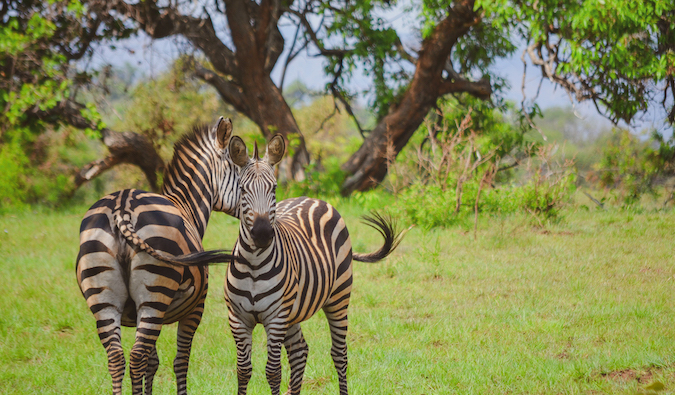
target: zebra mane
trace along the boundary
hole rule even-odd
[[[179,139],[174,145],[173,156],[166,166],[164,172],[164,180],[166,180],[166,176],[175,172],[178,160],[178,153],[188,149],[189,146],[198,146],[203,147],[210,138],[209,134],[210,132],[210,127],[206,124],[197,124],[192,127],[191,131],[187,132],[179,138]]]

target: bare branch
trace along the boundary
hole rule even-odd
[[[174,7],[161,7],[154,1],[146,1],[135,4],[128,4],[123,1],[118,0],[109,3],[109,7],[135,20],[147,34],[156,39],[176,35],[182,35],[198,48],[203,51],[217,71],[227,75],[238,76],[238,67],[233,51],[222,42],[217,36],[211,18],[207,15],[205,19],[180,14]]]
[[[204,67],[193,60],[194,62],[194,73],[199,78],[215,88],[223,99],[225,101],[233,106],[237,111],[248,114],[249,110],[241,88],[234,83],[226,80],[215,72]]]
[[[295,16],[299,19],[300,23],[306,29],[304,29],[312,43],[316,46],[319,51],[319,56],[324,56],[331,57],[338,56],[343,57],[348,54],[354,51],[350,49],[330,49],[326,48],[318,37],[315,31],[314,31],[305,14],[306,11],[302,12],[289,8],[282,8],[283,11],[291,14]]]
[[[485,100],[489,99],[492,92],[491,84],[487,78],[483,78],[478,81],[471,81],[457,76],[451,80],[449,79],[443,79],[439,88],[439,94],[443,95],[451,93],[466,92],[480,99]]]
[[[287,70],[287,68],[290,63],[299,53],[307,45],[307,41],[297,52],[294,53],[295,45],[296,45],[298,36],[301,29],[301,27],[299,24],[296,29],[290,50],[283,67],[279,88],[283,93],[283,87]]]

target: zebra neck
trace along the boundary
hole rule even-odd
[[[189,225],[193,226],[202,240],[204,235],[212,209],[212,200],[211,188],[202,183],[200,177],[189,174],[180,175],[167,175],[164,181],[163,189],[163,193],[183,214],[183,218]]]
[[[267,248],[261,249],[256,246],[248,231],[242,223],[240,226],[240,234],[238,240],[238,249],[237,253],[247,265],[255,269],[265,266],[272,260],[276,246],[276,236]]]

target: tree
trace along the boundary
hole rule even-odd
[[[371,79],[370,106],[376,116],[376,125],[369,131],[357,124],[364,138],[363,145],[341,166],[347,175],[341,191],[345,194],[374,187],[386,176],[388,159],[399,153],[422,123],[424,118],[443,96],[468,94],[497,106],[502,105],[499,94],[506,84],[492,67],[496,60],[515,52],[517,43],[526,43],[524,55],[541,70],[542,76],[563,87],[578,101],[590,100],[612,120],[629,122],[657,101],[668,112],[671,123],[675,118],[673,107],[675,60],[675,3],[665,0],[635,2],[628,0],[606,0],[602,2],[542,0],[534,2],[495,0],[427,0],[400,5],[390,0],[353,1],[283,0],[205,0],[199,3],[178,1],[162,2],[152,0],[137,2],[92,0],[84,2],[88,12],[112,19],[125,15],[129,25],[140,29],[153,38],[178,37],[188,44],[193,73],[216,89],[223,100],[255,122],[266,137],[279,130],[290,140],[294,155],[288,173],[301,177],[301,169],[309,160],[304,141],[290,108],[282,96],[283,79],[276,85],[270,75],[276,65],[285,69],[301,51],[326,58],[325,72],[332,77],[325,89],[351,113],[352,98],[364,92],[351,91],[349,82],[358,68]],[[408,38],[389,21],[393,11],[418,14]],[[531,115],[537,108],[523,108],[523,116],[531,121]],[[295,32],[285,40],[281,30]]]
[[[621,120],[628,122],[659,99],[672,124],[675,119],[673,97],[675,93],[675,2],[660,0],[637,2],[628,0],[586,1],[538,1],[532,2],[495,0],[463,1],[439,1],[411,5],[407,11],[419,10],[421,23],[418,27],[422,39],[416,51],[407,51],[396,31],[378,15],[391,8],[392,1],[355,2],[345,1],[318,2],[294,13],[301,19],[310,38],[321,54],[329,58],[327,72],[335,77],[329,89],[339,98],[347,96],[345,70],[351,70],[361,62],[372,77],[375,96],[372,105],[378,116],[377,125],[367,136],[362,146],[342,167],[349,174],[343,186],[343,193],[370,188],[382,180],[387,171],[384,153],[388,150],[396,155],[419,126],[424,116],[443,95],[467,92],[476,97],[498,103],[493,93],[501,90],[503,83],[489,67],[498,58],[513,52],[519,39],[526,43],[525,55],[541,70],[542,76],[566,89],[576,101],[590,100],[615,123]],[[316,9],[325,18],[322,30],[313,30],[306,15]],[[525,108],[522,113],[528,118],[534,108]]]
[[[124,39],[134,32],[115,16],[85,7],[77,0],[43,2],[39,1],[9,1],[0,1],[0,78],[0,106],[3,110],[0,114],[0,161],[5,169],[15,169],[2,173],[2,183],[8,187],[0,192],[0,201],[30,200],[16,194],[30,194],[29,169],[32,161],[39,161],[40,157],[32,159],[35,139],[48,128],[66,124],[88,130],[90,136],[99,135],[111,152],[108,158],[93,163],[83,169],[74,179],[77,186],[116,164],[124,162],[137,164],[145,171],[152,187],[158,189],[155,172],[164,164],[145,137],[128,132],[122,133],[106,129],[93,105],[85,105],[78,101],[78,91],[93,78],[91,74],[78,70],[73,64],[91,55],[93,44],[112,39]]]
[[[183,7],[180,3],[160,3],[152,0],[130,5],[122,1],[93,3],[128,16],[144,31],[153,38],[182,36],[207,59],[208,65],[195,56],[194,73],[217,89],[223,99],[255,122],[267,138],[277,130],[288,136],[297,136],[298,143],[293,164],[294,170],[308,162],[304,140],[290,109],[270,75],[284,49],[284,39],[279,28],[280,21],[296,25],[296,38],[304,36],[304,41],[296,47],[294,40],[286,60],[286,65],[303,49],[311,45],[330,60],[336,80],[328,89],[352,111],[343,86],[344,62],[356,61],[360,57],[369,59],[377,82],[383,86],[388,62],[401,58],[410,59],[392,28],[382,28],[382,23],[373,23],[376,2],[362,2],[276,1],[225,0],[202,3],[202,10],[195,12],[185,12],[194,8]],[[349,173],[359,172],[346,181],[345,192],[368,188],[385,176],[386,170],[380,149],[392,139],[398,151],[403,147],[440,95],[453,92],[468,92],[487,99],[493,91],[487,79],[474,82],[453,72],[444,79],[442,75],[452,46],[480,20],[480,12],[473,10],[473,1],[463,1],[448,8],[449,17],[441,19],[425,40],[418,60],[414,60],[419,70],[409,85],[407,94],[402,95],[396,112],[381,120],[359,151],[344,167]],[[366,38],[365,44],[354,48],[327,49],[323,40],[331,40],[334,34],[350,35],[355,39]],[[314,29],[310,20],[315,17],[328,17],[333,22]],[[221,26],[231,42],[223,41],[216,32]],[[378,100],[377,105],[385,108],[394,106],[393,100],[385,101]],[[384,87],[378,91],[378,98],[388,90]],[[347,40],[346,46],[354,40]]]
[[[171,2],[165,6],[156,1],[146,1],[130,5],[122,1],[93,1],[96,7],[106,7],[109,13],[117,12],[127,16],[141,29],[151,37],[157,39],[172,36],[183,37],[206,58],[206,62],[200,61],[198,56],[193,57],[193,68],[195,75],[214,87],[225,101],[257,124],[265,137],[269,138],[276,132],[280,132],[291,142],[290,146],[294,153],[287,174],[297,179],[302,179],[302,168],[310,162],[304,140],[290,109],[283,97],[281,89],[274,84],[270,74],[283,50],[284,42],[278,24],[283,12],[278,1],[255,2],[246,0],[227,0],[223,11],[219,1],[206,2],[197,16],[181,11],[192,8]],[[229,46],[218,37],[212,14],[220,16],[219,22],[227,25],[231,42]]]
[[[541,72],[542,76],[562,87],[577,101],[591,101],[599,112],[615,123],[621,120],[630,123],[638,114],[645,113],[650,105],[658,102],[666,112],[668,120],[671,124],[675,122],[675,108],[673,101],[675,94],[675,4],[668,0],[631,1],[627,0],[589,1],[538,1],[531,4],[524,2],[516,2],[515,7],[502,0],[488,0],[477,2],[493,20],[495,25],[503,26],[505,33],[520,36],[527,44],[523,53]]]

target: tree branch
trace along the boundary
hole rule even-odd
[[[453,80],[445,79],[441,82],[438,93],[442,95],[451,93],[466,92],[482,100],[488,100],[492,92],[492,88],[488,79],[484,77],[478,81],[472,81],[459,77],[455,77]]]
[[[108,169],[120,163],[129,163],[138,166],[144,173],[153,191],[160,192],[156,173],[164,169],[164,162],[155,149],[154,145],[146,136],[131,132],[118,132],[105,128],[101,132],[101,140],[108,149],[111,155],[104,159],[92,162],[79,171],[75,178],[76,188]],[[79,129],[96,129],[96,125],[82,115],[82,110],[86,108],[79,103],[69,100],[58,103],[53,109],[41,110],[36,106],[27,113],[50,124],[57,124],[63,121]]]
[[[241,113],[248,114],[250,110],[247,105],[242,91],[240,87],[220,76],[217,73],[202,66],[195,61],[194,64],[194,73],[199,78],[215,88],[223,99],[225,101],[230,104]]]
[[[305,12],[301,12],[290,8],[282,8],[283,11],[291,14],[295,16],[299,19],[300,23],[305,29],[310,41],[316,46],[319,51],[319,56],[324,56],[328,57],[341,56],[343,57],[348,54],[354,50],[348,49],[327,49],[318,37],[315,31],[314,31],[305,14]]]
[[[187,15],[182,15],[173,7],[159,7],[156,1],[145,1],[135,4],[128,4],[123,1],[118,0],[110,3],[110,7],[131,18],[139,24],[142,30],[151,37],[156,39],[176,35],[182,35],[191,42],[204,53],[218,72],[235,77],[238,77],[238,67],[233,51],[222,42],[217,36],[211,19],[207,13],[207,18],[203,19]]]

